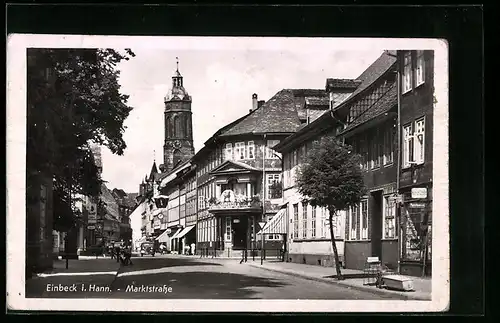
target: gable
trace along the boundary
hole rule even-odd
[[[232,160],[228,160],[223,163],[214,169],[209,173],[214,174],[220,173],[219,174],[225,173],[244,172],[257,171],[257,169],[251,166],[241,162],[231,161]]]

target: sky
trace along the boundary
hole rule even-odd
[[[126,128],[124,137],[127,147],[122,156],[114,155],[106,148],[102,147],[103,177],[109,188],[120,188],[129,193],[138,192],[139,185],[144,177],[149,174],[154,159],[159,166],[163,160],[164,124],[163,119],[164,105],[163,100],[172,84],[172,76],[176,69],[176,57],[179,57],[179,70],[184,78],[184,87],[192,98],[194,152],[199,151],[205,142],[221,127],[248,113],[252,106],[252,94],[256,92],[259,100],[268,100],[281,89],[296,88],[324,89],[327,78],[356,78],[374,61],[381,55],[382,50],[374,49],[354,49],[343,50],[332,47],[314,51],[298,51],[295,46],[276,46],[271,49],[253,48],[249,44],[246,48],[241,46],[218,48],[176,48],[132,47],[136,57],[119,64],[121,92],[130,96],[128,103],[133,109],[124,124]]]

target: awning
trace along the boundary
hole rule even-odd
[[[279,212],[275,214],[271,220],[267,222],[264,226],[257,234],[257,235],[264,234],[286,234],[286,220],[285,216],[286,212],[286,208],[282,208]]]
[[[188,226],[184,228],[180,233],[175,236],[175,238],[179,238],[179,239],[185,236],[188,232],[194,228],[194,226]]]
[[[168,232],[170,231],[166,230],[163,233],[158,236],[155,240],[159,241],[160,243],[164,243],[168,242],[170,238],[169,239]]]
[[[146,237],[144,236],[140,238],[135,241],[136,246],[137,245],[141,244],[141,243],[146,241]]]
[[[182,230],[182,228],[179,228],[171,238],[172,239],[178,238],[177,237]]]

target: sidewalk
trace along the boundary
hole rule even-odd
[[[68,259],[68,269],[66,269],[66,260],[54,260],[52,269],[43,273],[47,274],[60,273],[70,273],[103,272],[108,272],[117,271],[121,265],[115,261],[117,260],[109,257],[105,258],[101,257],[97,259],[95,257],[91,257],[87,259]]]
[[[350,288],[370,292],[381,295],[394,294],[399,295],[409,300],[431,300],[431,288],[432,286],[430,278],[411,277],[413,280],[413,286],[416,291],[400,291],[384,289],[380,289],[375,286],[363,285],[368,280],[361,278],[346,278],[345,280],[339,281],[330,277],[335,274],[334,268],[330,267],[317,266],[286,262],[272,261],[264,261],[262,266],[259,261],[253,261],[249,260],[246,264],[250,266],[276,272],[278,272],[306,279],[341,285]],[[361,270],[342,269],[342,274],[348,277],[350,275],[355,276],[359,276],[363,274]]]

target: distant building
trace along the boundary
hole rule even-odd
[[[204,147],[194,156],[193,161],[197,170],[198,209],[197,234],[197,250],[201,252],[205,250],[227,256],[239,256],[244,249],[262,248],[261,239],[257,236],[260,230],[259,223],[267,222],[279,211],[282,200],[282,164],[281,155],[272,148],[282,140],[299,129],[301,125],[307,122],[308,112],[303,106],[306,98],[323,100],[326,96],[325,90],[296,89],[283,89],[266,102],[258,101],[257,93],[252,96],[252,108],[249,113],[220,129],[206,142]],[[283,236],[279,233],[266,234],[266,247],[269,255],[281,249]]]

